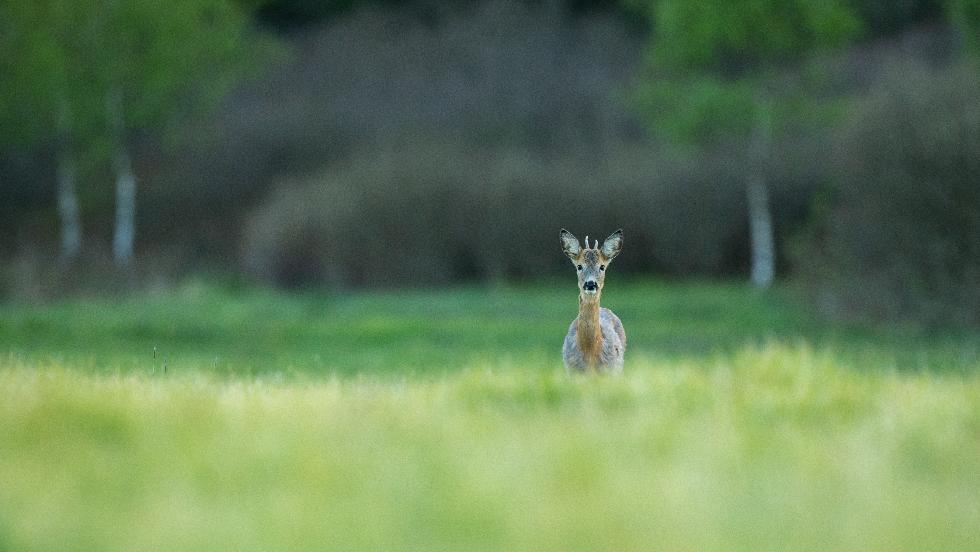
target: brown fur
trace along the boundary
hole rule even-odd
[[[603,336],[601,330],[599,316],[599,303],[598,296],[593,297],[580,297],[579,304],[579,314],[576,321],[577,326],[576,341],[585,358],[590,365],[595,367],[599,362],[599,357],[603,344]]]

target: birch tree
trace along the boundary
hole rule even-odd
[[[156,0],[112,0],[91,15],[99,21],[99,45],[90,60],[104,99],[105,135],[111,166],[115,175],[115,219],[113,237],[113,253],[116,264],[125,268],[132,264],[136,230],[136,206],[138,179],[133,163],[131,149],[133,137],[140,132],[165,132],[178,115],[208,105],[221,95],[246,67],[252,37],[242,4],[226,0],[177,0],[169,3]]]
[[[760,288],[768,287],[774,280],[776,249],[767,170],[783,116],[789,108],[799,107],[797,95],[789,102],[784,89],[774,84],[781,68],[799,61],[815,51],[841,46],[854,37],[858,29],[858,20],[843,0],[810,1],[804,0],[709,0],[697,2],[656,0],[649,2],[631,2],[649,18],[653,30],[649,55],[649,77],[641,87],[639,97],[653,129],[676,143],[689,145],[731,140],[744,144],[749,162],[745,187],[748,210],[751,254],[751,282]]]
[[[72,262],[81,254],[83,240],[81,212],[77,188],[78,166],[83,144],[94,134],[95,123],[85,104],[91,104],[91,95],[85,87],[84,73],[73,63],[79,51],[85,50],[86,28],[78,23],[93,6],[84,0],[69,2],[61,0],[37,0],[33,2],[0,2],[0,118],[4,131],[0,139],[24,147],[32,147],[47,143],[53,144],[53,155],[56,166],[56,203],[60,226],[60,256],[63,262]]]
[[[132,265],[136,230],[136,207],[138,180],[131,153],[134,136],[167,132],[179,116],[206,107],[223,94],[255,57],[249,55],[268,43],[250,31],[247,11],[260,5],[253,0],[107,0],[32,0],[28,2],[1,1],[0,13],[0,118],[16,127],[26,143],[52,141],[56,146],[58,210],[62,228],[61,247],[64,258],[77,256],[81,246],[81,227],[76,190],[77,151],[100,152],[115,173],[115,210],[113,252],[116,264],[125,268]]]

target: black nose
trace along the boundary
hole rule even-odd
[[[593,281],[586,281],[583,285],[583,289],[587,291],[592,291],[597,289],[598,287],[597,282]]]

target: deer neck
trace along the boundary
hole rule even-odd
[[[602,336],[600,324],[600,318],[599,294],[588,297],[579,295],[579,314],[577,320],[577,330],[576,334],[577,344],[587,363],[594,365],[598,363],[600,353],[602,349]]]

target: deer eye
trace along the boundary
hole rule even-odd
[[[600,271],[604,271],[605,267],[605,265],[600,265]]]
[[[581,271],[583,269],[582,265],[577,265],[577,270]]]

